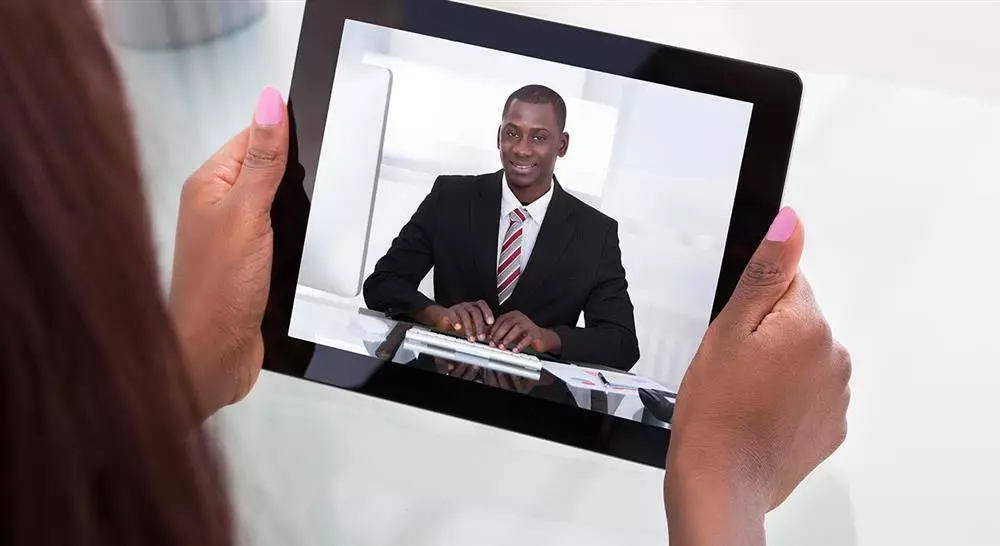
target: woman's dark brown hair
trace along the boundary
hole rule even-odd
[[[0,539],[4,545],[223,545],[232,543],[229,511],[212,449],[194,419],[194,405],[157,279],[132,133],[127,118],[123,93],[107,48],[86,0],[1,0],[0,5],[0,355],[3,414],[3,522]]]

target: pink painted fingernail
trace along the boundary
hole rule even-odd
[[[265,126],[272,126],[279,125],[284,119],[285,106],[280,92],[273,87],[267,86],[262,90],[257,103],[255,111],[255,120],[258,125]]]
[[[795,211],[790,207],[784,207],[779,212],[773,221],[765,237],[768,241],[777,242],[786,242],[794,232],[798,222],[798,217]]]

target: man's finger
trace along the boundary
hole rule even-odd
[[[475,303],[479,308],[482,312],[484,320],[488,326],[492,326],[495,320],[492,311],[486,302],[480,300]],[[484,329],[484,335],[486,332]]]
[[[449,308],[438,321],[438,328],[445,331],[449,331],[456,330],[458,325],[460,325],[460,320],[457,314]]]
[[[513,323],[509,315],[503,315],[496,320],[490,331],[490,344],[494,345],[498,344]]]
[[[504,349],[512,349],[527,331],[521,323],[515,323],[500,343],[499,348]]]
[[[538,341],[538,339],[531,335],[525,335],[520,341],[517,346],[513,348],[513,352],[518,353],[523,351]]]
[[[246,204],[261,211],[269,211],[287,164],[289,132],[286,106],[279,91],[271,87],[266,87],[261,93],[255,110],[253,123],[249,131],[249,138],[241,170],[233,189],[234,195]]]
[[[459,316],[459,320],[456,325],[455,329],[471,340],[474,337],[475,333],[474,327],[471,315],[469,310],[463,306],[460,306],[455,309],[455,313]]]
[[[471,341],[475,341],[477,339],[484,339],[486,330],[485,318],[480,307],[476,303],[468,306],[469,311],[472,319],[474,329],[468,332]]]
[[[787,207],[781,210],[773,221],[768,232],[744,271],[731,298],[716,320],[726,329],[734,328],[744,333],[753,333],[787,290],[796,275],[804,244],[804,230],[794,210]]]

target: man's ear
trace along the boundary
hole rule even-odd
[[[568,132],[562,132],[560,140],[560,145],[558,151],[558,157],[564,157],[568,151],[570,136]]]
[[[499,150],[501,147],[501,141],[502,125],[498,126],[496,140],[497,149]]]

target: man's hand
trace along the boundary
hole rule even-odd
[[[490,345],[502,349],[507,349],[516,353],[524,350],[529,347],[538,352],[557,354],[561,353],[561,339],[554,331],[538,327],[532,320],[519,311],[511,311],[498,318],[489,333]]]
[[[438,305],[432,305],[415,314],[414,318],[420,323],[447,331],[455,332],[466,336],[469,341],[485,341],[494,322],[493,314],[488,304],[483,301],[461,303],[448,308]]]
[[[278,91],[267,87],[261,94],[252,125],[236,136],[187,179],[182,189],[169,306],[203,415],[209,415],[220,408],[244,397],[254,384],[262,366],[264,346],[260,328],[268,297],[273,249],[270,208],[285,169],[288,144],[288,126],[284,103]]]
[[[797,270],[804,243],[803,230],[791,208],[782,210],[747,267],[730,301],[710,327],[682,382],[673,419],[671,443],[668,455],[665,494],[672,544],[763,544],[763,519],[766,512],[782,503],[802,479],[841,444],[845,438],[851,364],[846,349],[834,340],[804,277]]]

